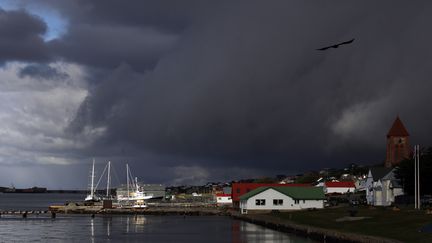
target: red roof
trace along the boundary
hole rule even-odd
[[[399,117],[397,117],[394,122],[392,126],[387,135],[387,137],[396,136],[409,136],[409,134]]]
[[[232,198],[233,202],[239,201],[239,197],[248,192],[260,187],[304,187],[313,186],[310,184],[288,184],[268,183],[233,183],[232,186]]]
[[[231,197],[231,194],[217,193],[216,196],[219,197]]]
[[[354,182],[350,181],[345,181],[347,182],[325,182],[325,186],[328,187],[336,187],[343,188],[341,187],[346,188],[355,188],[355,186]]]

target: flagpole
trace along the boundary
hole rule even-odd
[[[414,179],[415,189],[414,193],[415,199],[415,209],[417,209],[417,204],[418,206],[417,201],[417,154],[416,156],[417,150],[417,145],[414,145],[414,159],[415,175],[415,181]]]

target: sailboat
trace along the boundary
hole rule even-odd
[[[90,193],[86,196],[85,201],[91,201],[96,202],[101,201],[102,198],[96,195],[96,191],[99,184],[106,171],[107,171],[107,179],[106,192],[106,196],[102,199],[106,199],[111,200],[112,196],[110,195],[111,189],[110,191],[111,181],[111,174],[110,176],[111,170],[111,163],[109,160],[101,175],[96,185],[94,185],[95,173],[95,162],[93,158],[92,171],[91,176],[91,180]]]
[[[95,191],[96,189],[94,185],[95,171],[95,161],[93,158],[92,169],[91,178],[91,182],[90,193],[86,196],[85,201],[87,202],[91,201],[95,202],[100,201],[100,198],[97,196],[96,195]]]

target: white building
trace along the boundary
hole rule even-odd
[[[231,205],[232,203],[232,199],[231,194],[218,193],[217,195],[216,193],[216,201],[218,205]]]
[[[352,193],[354,192],[356,188],[354,182],[350,181],[345,181],[341,182],[337,181],[339,182],[325,182],[323,187],[324,189],[325,194],[335,194],[333,193],[339,194]]]
[[[240,197],[240,209],[242,214],[246,214],[251,212],[258,211],[264,212],[274,210],[284,211],[289,210],[297,210],[314,208],[319,209],[324,208],[324,204],[325,196],[322,187],[261,187],[247,193]]]
[[[400,195],[404,195],[403,189],[401,185],[399,180],[395,178],[394,169],[390,168],[378,167],[380,168],[373,168],[369,170],[368,176],[366,180],[366,197],[368,205],[381,206],[388,206],[392,205],[395,201],[395,197]]]

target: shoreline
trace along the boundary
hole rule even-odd
[[[225,216],[262,226],[281,232],[289,233],[319,241],[332,242],[359,242],[363,243],[370,242],[379,242],[383,243],[398,242],[403,242],[398,240],[374,236],[345,232],[329,229],[320,228],[312,226],[298,224],[291,221],[281,219],[271,215],[272,214],[251,214],[243,215],[235,211],[224,208],[208,207],[151,207],[143,209],[105,209],[88,207],[84,208],[67,208],[67,206],[63,206],[55,208],[50,207],[49,211],[61,214],[84,214],[119,215],[124,214],[133,215],[137,214],[142,215],[161,215],[159,216],[170,215],[197,216]]]

